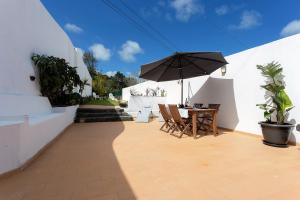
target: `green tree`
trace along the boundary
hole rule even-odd
[[[85,63],[92,78],[93,80],[97,74],[98,74],[96,66],[97,66],[97,61],[92,52],[88,51],[84,53],[83,58],[84,63]]]
[[[138,83],[136,78],[134,77],[126,77],[126,83],[127,87],[135,85]]]
[[[107,96],[108,91],[107,84],[107,77],[100,74],[98,74],[94,77],[93,82],[93,86],[92,84],[93,93],[94,91],[97,95],[102,96]]]
[[[127,85],[126,78],[124,74],[118,71],[113,77],[111,77],[112,82],[111,84],[113,89],[112,93],[116,96],[121,96],[122,92],[122,88],[127,87]]]
[[[116,86],[117,89],[121,89],[127,86],[126,83],[126,78],[124,74],[118,71],[112,78],[114,79]]]

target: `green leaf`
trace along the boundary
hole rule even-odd
[[[285,118],[288,111],[290,111],[293,107],[293,105],[288,95],[286,94],[285,89],[284,81],[280,79],[284,78],[283,77],[282,73],[283,69],[279,63],[273,61],[273,62],[270,63],[266,65],[257,65],[257,69],[260,70],[261,74],[265,77],[267,78],[266,83],[265,85],[261,85],[261,88],[266,89],[264,90],[268,91],[265,95],[267,102],[266,104],[260,104],[256,105],[261,109],[264,110],[264,115],[265,117],[270,119],[272,114],[276,111],[277,121],[280,123],[284,123]]]

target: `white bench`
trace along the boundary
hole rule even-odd
[[[6,94],[0,94],[0,170],[0,174],[1,174],[19,167],[29,160],[42,148],[51,141],[71,123],[73,122],[77,106],[56,108],[52,108],[47,97]]]

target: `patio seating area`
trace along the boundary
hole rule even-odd
[[[196,139],[199,131],[203,131],[206,135],[211,131],[215,137],[218,133],[217,128],[217,115],[220,105],[221,104],[208,104],[208,107],[204,107],[203,104],[195,103],[192,108],[190,105],[183,108],[178,108],[176,104],[171,104],[167,105],[163,104],[158,104],[162,118],[163,118],[164,122],[160,129],[166,131],[167,133],[171,131],[171,135],[181,138],[185,134],[192,136]],[[173,133],[175,132],[179,132],[179,134]]]
[[[246,200],[273,199],[291,199],[300,195],[300,183],[299,146],[291,146],[285,149],[279,148],[274,148],[261,144],[261,138],[239,133],[220,130],[218,136],[207,135],[194,139],[185,135],[179,140],[169,134],[159,130],[162,124],[154,120],[149,123],[121,122],[87,123],[73,124],[39,157],[24,170],[8,177],[0,179],[0,199],[13,200],[56,199],[99,199],[103,200],[136,199],[200,199],[221,200],[241,199]]]
[[[120,0],[63,1],[41,0],[0,0],[0,118],[0,200],[267,200],[300,199],[300,100],[299,83],[300,19],[299,15],[300,1],[257,2],[182,0],[130,1]],[[283,13],[279,20],[274,20],[274,13]]]

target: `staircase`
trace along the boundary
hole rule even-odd
[[[102,109],[96,108],[78,108],[74,122],[76,123],[99,122],[105,122],[124,121],[133,121],[133,118],[128,113],[124,112],[124,109],[118,108],[100,108]]]

